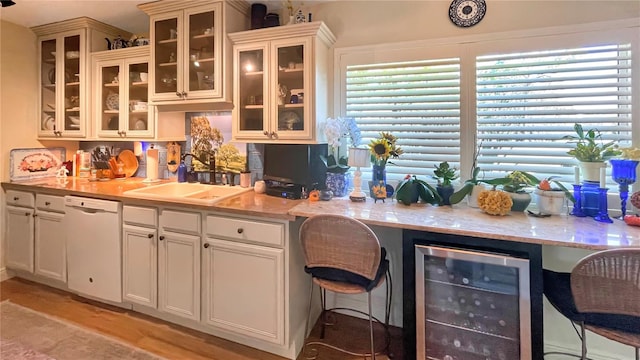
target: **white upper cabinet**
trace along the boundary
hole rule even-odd
[[[234,101],[232,134],[235,141],[315,143],[324,142],[324,134],[317,129],[320,121],[326,119],[328,111],[328,76],[329,50],[335,41],[335,37],[322,21],[309,23],[289,25],[229,34],[234,44]]]
[[[149,45],[101,52],[92,54],[92,63],[94,84],[93,89],[93,119],[97,137],[102,138],[150,138],[154,137],[155,124],[153,114],[148,103],[148,77]]]
[[[131,33],[88,18],[84,17],[61,22],[39,26],[32,28],[38,39],[39,79],[38,85],[39,99],[39,115],[37,119],[37,139],[73,139],[84,138],[89,134],[90,94],[90,53],[94,51],[107,50],[106,38],[112,39],[118,36],[128,38]]]
[[[200,0],[188,1],[179,1],[161,1],[139,5],[140,9],[150,15],[151,60],[149,83],[151,102],[158,105],[192,104],[217,102],[230,103],[232,95],[232,48],[227,36],[228,32],[248,29],[248,3],[233,1],[204,1]]]

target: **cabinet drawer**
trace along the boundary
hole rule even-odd
[[[216,216],[207,216],[206,227],[206,233],[213,236],[233,239],[250,241],[265,244],[280,246],[284,246],[284,224],[262,222],[249,220],[229,218]]]
[[[175,230],[179,232],[188,232],[197,234],[201,234],[201,225],[200,214],[196,213],[183,212],[167,210],[162,210],[160,218],[160,224],[163,230]]]
[[[37,209],[48,211],[64,213],[65,209],[64,196],[45,195],[41,194],[36,194],[35,204]]]
[[[157,225],[157,210],[154,208],[150,208],[134,206],[126,206],[126,204],[123,208],[123,221],[128,224],[142,225],[155,228]]]
[[[10,190],[6,190],[6,204],[9,205],[24,207],[34,208],[35,201],[34,194],[32,193],[20,191]]]

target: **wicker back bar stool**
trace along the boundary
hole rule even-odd
[[[311,283],[308,318],[305,329],[305,336],[307,336],[312,307],[313,294],[315,285],[319,286],[322,311],[321,315],[322,325],[320,337],[321,341],[305,341],[302,352],[308,358],[314,358],[317,353],[316,345],[325,346],[355,356],[370,357],[374,359],[378,355],[386,352],[389,357],[388,349],[390,344],[389,321],[391,303],[392,283],[385,249],[381,247],[376,235],[366,224],[349,217],[338,215],[319,215],[307,219],[300,228],[300,237],[305,263],[305,271],[311,275]],[[325,326],[334,324],[328,321],[333,310],[346,310],[368,316],[369,324],[370,351],[366,353],[359,353],[325,342]],[[326,299],[326,291],[345,294],[356,294],[367,293],[368,303],[368,313],[356,309],[346,308],[327,308]],[[385,283],[386,278],[385,318],[383,323],[372,315],[371,291]],[[384,326],[385,345],[377,351],[374,342],[374,320]],[[313,356],[306,353],[309,349],[316,352]]]
[[[587,360],[586,330],[590,331],[612,340],[634,347],[635,359],[640,360],[640,248],[623,248],[596,252],[585,257],[576,264],[570,273],[559,273],[544,269],[544,294],[557,310],[574,323],[580,325],[581,351],[581,359]]]

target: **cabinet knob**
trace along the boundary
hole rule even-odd
[[[17,196],[13,198],[14,201],[18,201],[19,200],[19,196],[18,198]]]
[[[163,235],[159,236],[159,240],[161,240],[161,241],[165,239],[165,236],[161,236]]]
[[[121,136],[126,137],[126,131],[122,131],[121,134]]]
[[[205,247],[203,248],[209,248],[210,246],[210,244],[209,243],[205,243],[203,246]]]
[[[176,96],[181,97],[182,97],[182,93],[178,92],[176,92]]]
[[[154,236],[154,234],[150,234],[152,233],[148,234],[148,238],[153,238]]]
[[[276,132],[274,131],[272,131],[270,137],[273,138],[278,138],[278,136]]]
[[[269,132],[265,130],[264,132],[263,130],[263,134],[266,136],[269,136]]]
[[[37,215],[35,212],[32,216],[33,218],[37,217]]]
[[[47,201],[46,203],[45,201],[45,206],[49,206],[51,203]]]
[[[242,229],[244,228],[238,228],[237,231],[238,234],[242,234],[244,230]]]
[[[188,93],[186,92],[182,92],[182,97],[185,98],[187,97]]]
[[[31,214],[29,212],[25,212],[25,216],[30,216]]]

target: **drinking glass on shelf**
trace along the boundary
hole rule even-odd
[[[636,168],[639,162],[640,161],[625,159],[611,159],[610,162],[612,166],[612,179],[619,184],[619,194],[621,201],[621,208],[622,214],[620,218],[622,220],[626,213],[626,204],[628,197],[628,186],[636,182]]]

